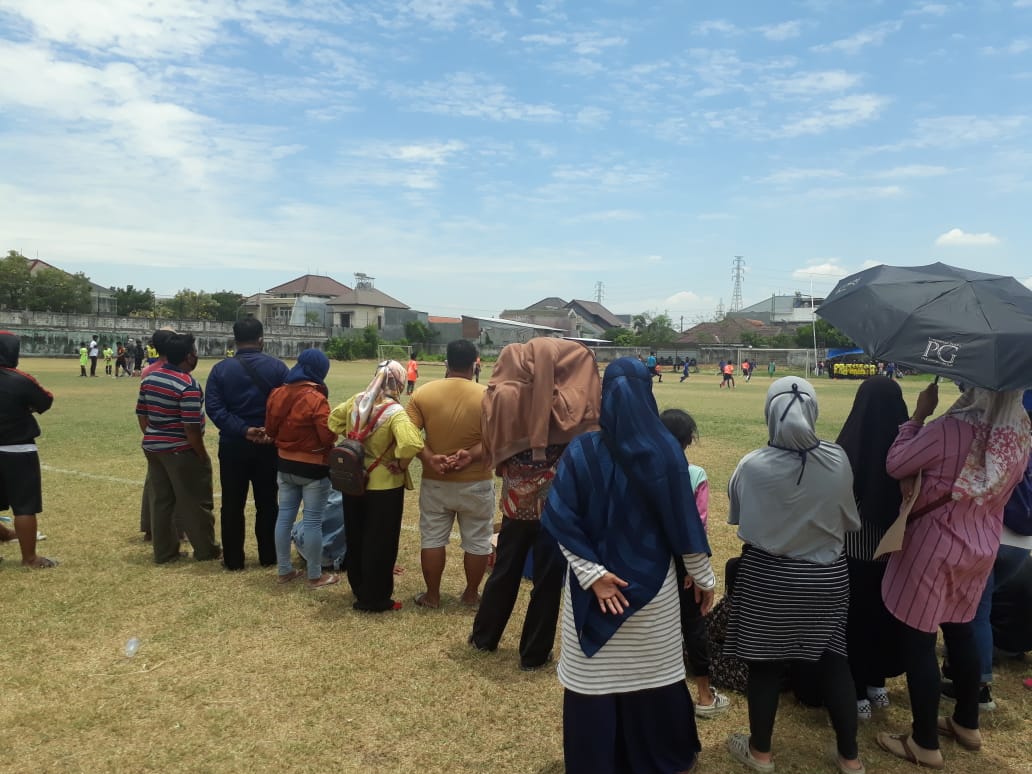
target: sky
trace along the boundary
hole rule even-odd
[[[977,0],[966,2],[799,0],[737,2],[594,0],[0,0],[0,251],[16,249],[109,286],[149,287],[164,296],[183,288],[259,292],[305,273],[327,274],[351,286],[356,271],[373,276],[377,288],[430,315],[491,315],[550,296],[593,300],[598,292],[614,313],[665,312],[683,326],[731,307],[733,257],[744,257],[743,305],[778,293],[827,294],[839,278],[876,264],[919,265],[935,261],[1032,280],[1032,0]]]

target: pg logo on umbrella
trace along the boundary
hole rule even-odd
[[[921,356],[924,361],[946,366],[953,366],[961,346],[951,342],[934,339],[929,338],[926,348]]]

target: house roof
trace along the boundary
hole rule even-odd
[[[495,325],[510,327],[529,329],[544,330],[552,332],[564,332],[562,329],[553,327],[497,318],[472,316],[464,316],[465,319],[470,319]]]
[[[461,324],[462,318],[441,316],[428,316],[428,323],[433,324]]]
[[[742,333],[752,333],[767,337],[773,336],[782,332],[782,326],[767,325],[759,321],[735,317],[737,318],[726,318],[719,322],[700,323],[687,330],[677,339],[676,344],[734,344],[741,343]]]
[[[594,316],[606,326],[610,328],[619,327],[624,327],[623,323],[620,319],[601,304],[597,302],[573,299],[566,307],[572,307],[575,305],[588,314]]]
[[[65,274],[71,273],[40,259],[31,259],[27,262],[30,274],[34,274],[41,269],[48,269],[61,272]],[[87,280],[91,286],[91,290],[95,293],[101,296],[113,296],[114,289],[100,285],[94,282],[87,277]]]
[[[310,295],[326,297],[335,297],[352,291],[349,287],[327,276],[320,275],[306,274],[280,285],[267,290],[267,294],[282,295]]]
[[[558,297],[547,297],[527,307],[522,311],[539,310],[560,310],[566,308],[567,302]]]
[[[374,288],[360,288],[356,289],[347,289],[333,298],[327,303],[331,306],[360,306],[405,309],[409,309],[409,306]]]

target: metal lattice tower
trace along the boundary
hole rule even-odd
[[[729,309],[730,312],[737,312],[741,310],[742,306],[742,287],[744,279],[744,257],[739,255],[734,256],[732,276],[733,282],[733,288],[732,297]]]
[[[594,298],[595,302],[600,304],[603,302],[605,290],[603,281],[596,281],[594,288]]]

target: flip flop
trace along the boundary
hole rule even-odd
[[[919,747],[908,734],[898,735],[891,735],[881,731],[876,737],[876,741],[880,748],[892,755],[920,766],[941,770],[945,768],[945,764],[939,751],[926,751]],[[938,753],[938,760],[923,760],[918,757],[919,752]]]
[[[277,584],[286,584],[302,576],[304,574],[300,569],[295,569],[283,575],[278,575],[277,580]]]
[[[433,609],[435,610],[440,608],[440,604],[434,605],[429,604],[426,600],[427,592],[421,592],[415,596],[413,601],[416,606],[428,609]]]
[[[307,587],[312,590],[316,590],[326,588],[338,584],[340,580],[340,575],[332,574],[325,580],[321,580],[315,583],[308,583]]]
[[[38,556],[34,564],[24,565],[21,566],[31,569],[45,569],[57,567],[59,563],[55,560],[42,556]]]
[[[965,749],[971,751],[980,751],[982,744],[981,734],[978,729],[968,729],[955,723],[951,717],[938,717],[937,728],[939,735],[952,738]]]

